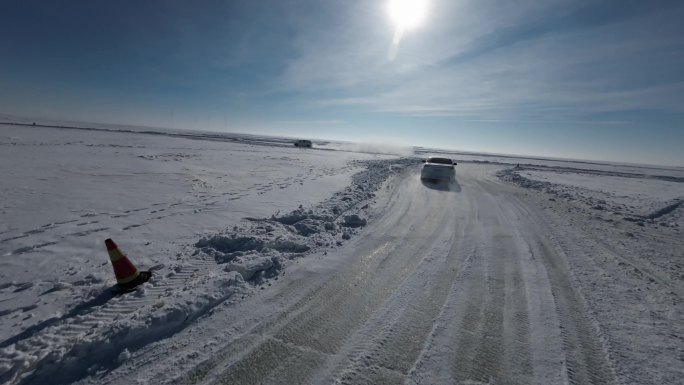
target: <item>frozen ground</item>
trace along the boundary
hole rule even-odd
[[[0,214],[0,346],[7,354],[0,358],[1,379],[5,381],[48,360],[58,361],[66,355],[90,354],[90,346],[126,333],[126,341],[104,353],[118,351],[133,341],[138,344],[171,333],[239,290],[245,280],[254,282],[256,273],[275,275],[290,259],[324,244],[336,248],[358,228],[355,215],[365,215],[362,203],[373,197],[371,190],[392,173],[384,155],[371,155],[338,151],[315,151],[259,143],[239,144],[229,141],[191,140],[159,135],[18,126],[0,126],[1,161],[3,166],[2,203]],[[155,274],[148,292],[138,292],[134,305],[124,297],[113,297],[109,289],[114,283],[103,240],[112,236],[140,268],[155,268]],[[300,231],[289,224],[286,214],[294,211],[303,217],[323,202],[330,218],[311,217],[298,226],[310,225],[311,229]],[[134,309],[148,303],[152,307],[135,321],[113,322],[115,313]],[[233,250],[218,257],[236,239],[254,239],[260,250]],[[210,238],[200,249],[203,238]]]
[[[502,171],[498,175],[503,179],[540,193],[539,197],[548,200],[540,204],[579,227],[587,230],[588,235],[620,251],[620,255],[633,255],[632,260],[668,280],[674,280],[681,283],[684,278],[684,252],[681,239],[684,226],[684,211],[681,206],[684,202],[684,173],[676,174],[671,169],[667,176],[657,172],[652,174],[632,174],[628,172],[569,170],[562,168],[539,168],[532,166],[519,166]]]
[[[163,132],[145,133],[0,126],[2,189],[0,299],[0,383],[56,383],[219,383],[600,384],[676,384],[684,377],[684,293],[682,223],[684,169],[459,154],[456,180],[450,184],[421,183],[417,160],[371,153],[393,152],[382,146],[320,142],[320,150],[293,149],[284,139]],[[140,267],[155,267],[154,279],[136,292],[117,297],[109,290],[114,283],[102,241],[111,235]]]

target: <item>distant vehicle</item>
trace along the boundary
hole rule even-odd
[[[451,181],[455,175],[455,171],[454,167],[456,164],[450,158],[432,157],[428,157],[427,159],[422,161],[425,163],[421,172],[421,179],[425,180],[446,181]]]
[[[307,140],[299,139],[301,140],[297,140],[294,142],[294,146],[299,147],[313,148],[312,147],[312,142],[311,140]]]

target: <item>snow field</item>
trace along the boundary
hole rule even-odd
[[[0,126],[0,157],[10,183],[1,185],[9,198],[0,209],[0,315],[0,383],[130,384],[132,378],[141,383],[386,383],[649,384],[678,383],[681,378],[683,284],[681,221],[684,173],[680,169],[460,154],[454,183],[445,186],[420,182],[417,160],[350,152],[348,144],[319,143],[326,151],[293,149],[285,139],[184,133],[131,133]],[[113,295],[111,270],[101,241],[111,235],[136,264],[155,271],[151,282],[124,296]]]
[[[652,170],[654,174],[643,174],[615,176],[614,174],[598,175],[599,171],[589,173],[560,171],[548,167],[542,170],[527,166],[504,169],[497,174],[500,178],[541,194],[547,201],[542,206],[553,210],[556,214],[566,216],[579,227],[593,230],[593,234],[603,234],[601,242],[608,242],[627,263],[637,265],[640,271],[658,280],[676,283],[675,291],[684,295],[684,265],[681,260],[682,234],[684,227],[684,179],[674,175],[662,177],[658,170]]]
[[[502,176],[525,187],[545,190],[545,192],[563,198],[577,201],[596,211],[605,211],[617,216],[622,216],[624,220],[643,224],[648,223],[666,227],[678,227],[683,224],[681,212],[676,210],[684,201],[684,178],[645,175],[623,176],[607,173],[586,173],[582,171],[570,172],[560,170],[520,167],[502,172]]]
[[[563,251],[564,257],[573,272],[573,280],[582,290],[583,301],[591,312],[594,324],[601,332],[601,338],[609,353],[619,382],[627,384],[664,383],[679,383],[684,373],[680,361],[684,331],[682,308],[684,301],[684,266],[682,262],[684,243],[681,232],[684,207],[678,203],[684,195],[684,185],[677,175],[661,178],[660,170],[640,169],[639,176],[607,174],[598,178],[599,171],[588,172],[547,169],[539,170],[534,167],[522,166],[507,169],[497,173],[499,178],[525,188],[524,199],[530,199],[549,215],[539,216],[539,221],[554,230],[549,236],[549,241]]]
[[[171,335],[233,296],[254,290],[254,284],[276,276],[291,259],[310,251],[337,247],[364,225],[371,211],[368,203],[384,180],[414,161],[395,161],[395,157],[332,151],[308,151],[296,148],[191,140],[131,133],[46,128],[1,126],[2,163],[6,177],[0,226],[1,286],[0,383],[41,383],[49,379],[54,383],[69,383],[84,376],[117,366],[139,347]],[[135,292],[118,297],[112,293],[113,278],[102,240],[111,236],[139,268],[154,267],[153,279]]]

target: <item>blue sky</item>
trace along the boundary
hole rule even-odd
[[[61,1],[5,0],[0,15],[0,113],[60,119],[351,140],[386,140],[391,142],[462,150],[674,165],[684,164],[684,1],[584,0],[428,0],[427,17],[421,26],[405,32],[393,61],[387,55],[396,29],[387,13],[387,0],[197,1],[162,0],[146,1]]]

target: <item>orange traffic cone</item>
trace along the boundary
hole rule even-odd
[[[148,281],[151,276],[151,271],[146,271],[140,272],[131,262],[126,255],[122,253],[112,239],[106,239],[105,243],[114,271],[117,281],[117,285],[124,290],[130,290],[143,283]]]

